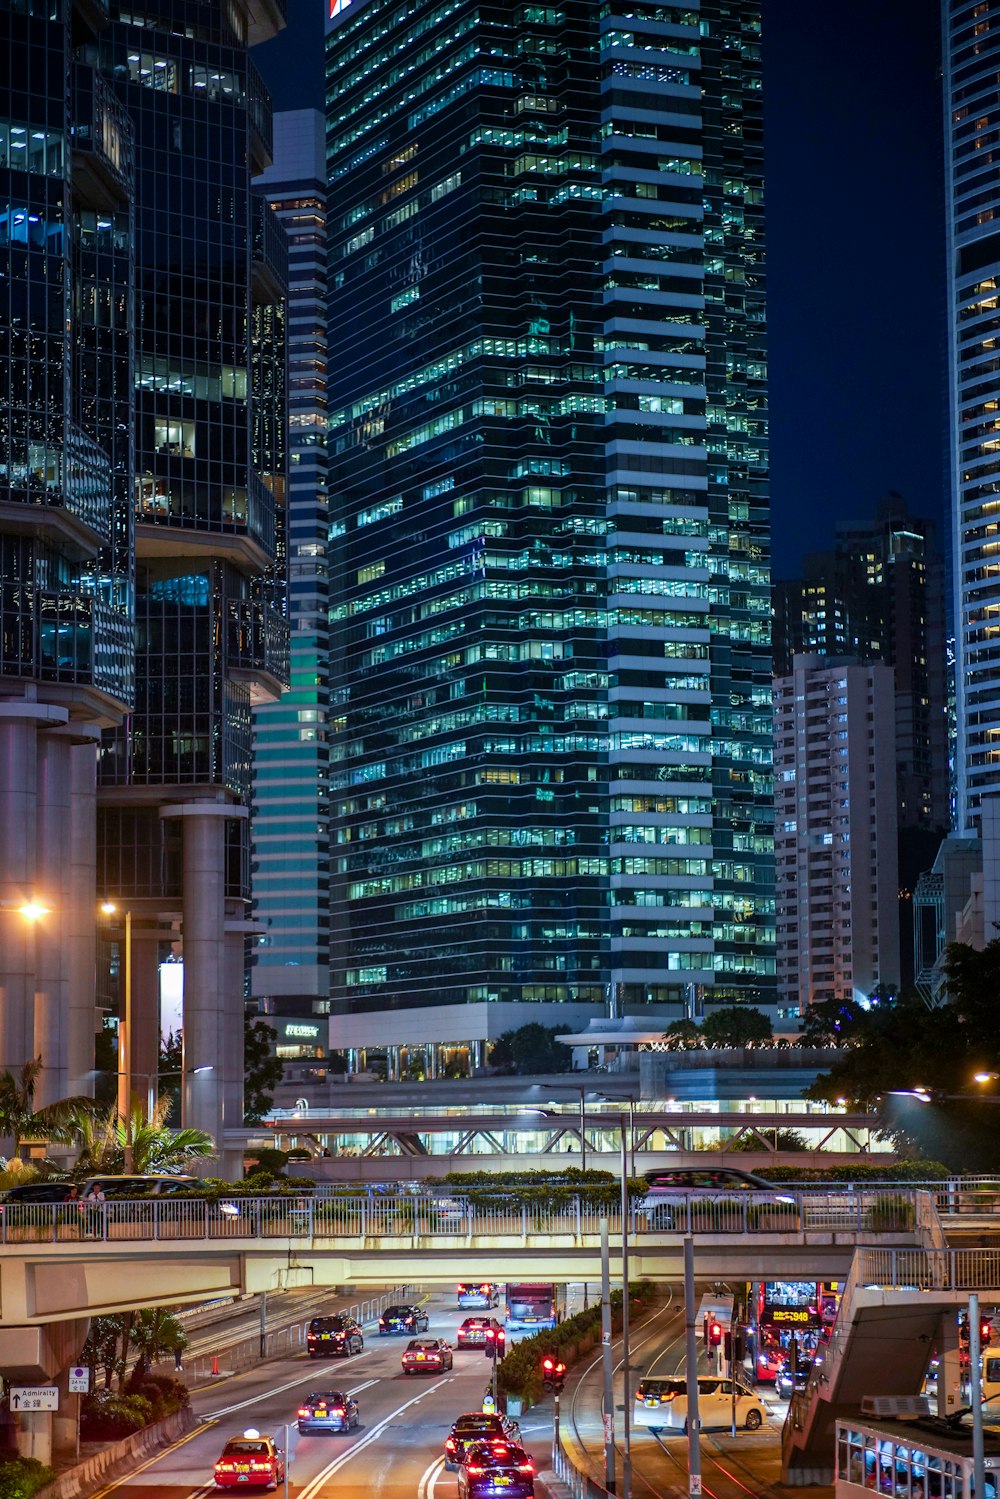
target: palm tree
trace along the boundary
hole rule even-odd
[[[163,1094],[158,1099],[147,1121],[142,1100],[132,1095],[127,1119],[120,1118],[116,1105],[102,1111],[82,1110],[74,1120],[71,1133],[80,1150],[77,1172],[112,1174],[123,1174],[125,1167],[125,1146],[127,1141],[131,1143],[132,1169],[137,1174],[178,1173],[190,1160],[214,1156],[216,1142],[205,1132],[195,1128],[169,1129],[164,1125],[172,1104],[169,1095]]]
[[[23,1145],[29,1142],[47,1142],[66,1143],[73,1138],[75,1123],[94,1102],[86,1097],[74,1097],[56,1102],[35,1111],[34,1096],[37,1082],[43,1067],[42,1056],[22,1064],[18,1072],[6,1071],[0,1075],[0,1136],[13,1139],[15,1157],[19,1156]]]

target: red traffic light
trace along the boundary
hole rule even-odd
[[[555,1361],[552,1357],[548,1356],[543,1359],[542,1366],[544,1371],[549,1372],[553,1372],[555,1368]]]
[[[721,1343],[723,1334],[721,1325],[716,1322],[711,1322],[709,1329],[709,1342],[712,1347],[718,1347]]]
[[[980,1329],[980,1335],[981,1343],[985,1344],[989,1343],[992,1331],[992,1323],[988,1320],[983,1320]]]

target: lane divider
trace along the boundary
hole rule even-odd
[[[260,1392],[254,1396],[210,1413],[203,1420],[217,1420],[276,1395],[302,1384],[310,1382],[318,1383],[316,1370],[311,1364],[309,1371],[282,1385]],[[353,1356],[351,1361],[353,1365],[371,1356],[374,1350]]]
[[[333,1460],[300,1491],[299,1499],[314,1499],[332,1475],[378,1439],[401,1414],[419,1403],[429,1395],[454,1380],[453,1374],[427,1387],[418,1395],[398,1407],[377,1423],[363,1438]]]
[[[442,1456],[432,1462],[422,1475],[418,1487],[417,1499],[434,1499],[437,1479],[444,1473],[444,1457]]]

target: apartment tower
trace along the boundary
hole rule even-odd
[[[575,1020],[568,1007],[675,1016],[690,1002],[770,1004],[775,996],[760,21],[757,3],[515,6],[334,0],[328,41],[327,170],[330,192],[330,345],[333,867],[332,1036],[347,1045],[420,1005],[448,1010],[428,1042],[466,1035],[455,1006],[504,1007],[505,1022]]]

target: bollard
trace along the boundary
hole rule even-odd
[[[218,1375],[219,1373],[218,1355],[213,1353],[212,1370],[212,1375]]]

